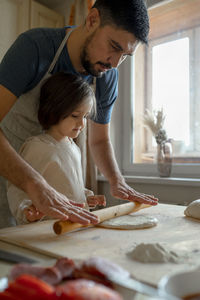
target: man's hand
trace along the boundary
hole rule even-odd
[[[87,197],[87,201],[89,208],[95,208],[97,205],[104,206],[105,208],[106,204],[106,200],[104,195],[92,195]]]
[[[154,205],[158,204],[158,199],[153,196],[142,194],[136,191],[126,184],[122,176],[117,163],[112,145],[110,139],[110,127],[109,123],[107,124],[99,124],[90,120],[88,123],[89,127],[89,144],[92,156],[95,163],[100,171],[110,183],[111,195],[115,197],[120,199],[132,201],[136,201],[147,204]]]
[[[97,224],[99,221],[98,217],[87,210],[83,209],[84,204],[74,202],[67,198],[62,194],[53,189],[43,178],[40,182],[36,182],[29,185],[28,190],[27,188],[29,198],[31,199],[33,204],[37,209],[41,213],[46,216],[48,216],[56,219],[65,220],[69,220],[73,222],[77,222],[84,225],[93,224]]]
[[[116,198],[126,200],[132,201],[136,201],[142,203],[152,205],[157,205],[159,200],[152,195],[143,194],[136,191],[128,185],[127,185],[125,181],[121,181],[123,182],[118,182],[110,186],[111,195]]]

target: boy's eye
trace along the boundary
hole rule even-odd
[[[78,116],[73,114],[71,115],[73,118],[77,118]]]

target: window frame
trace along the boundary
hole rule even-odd
[[[133,83],[134,79],[131,70],[134,64],[134,59],[127,58],[120,68],[119,73],[119,91],[121,119],[122,133],[122,142],[119,143],[121,158],[119,163],[121,167],[123,175],[150,176],[157,176],[157,171],[156,164],[133,163],[131,148],[133,144],[133,139],[135,134],[134,130],[133,113],[133,107],[135,87]],[[187,29],[200,25],[200,1],[198,2],[194,0],[186,1],[188,0],[175,0],[165,4],[153,7],[149,9],[150,25],[150,34],[149,38],[152,39],[158,38],[164,35],[172,34],[175,31]],[[200,178],[200,164],[174,164],[172,170],[171,177],[188,178]],[[195,48],[199,56],[198,59],[200,62],[200,44],[197,44]],[[137,141],[137,147],[139,144],[139,149],[142,148],[140,140],[138,136]],[[144,66],[141,66],[141,72],[144,77],[145,75],[145,71]],[[140,90],[145,94],[145,86],[140,85]],[[193,85],[198,85],[199,79],[198,77],[197,80]],[[140,126],[140,130],[142,130],[142,125],[138,122],[137,126]],[[197,98],[200,98],[200,92],[199,90]],[[131,84],[133,84],[133,89],[131,89]]]
[[[123,102],[123,105],[121,105],[121,110],[122,116],[121,120],[123,133],[121,147],[122,159],[121,163],[122,167],[122,172],[124,175],[141,176],[157,176],[158,174],[156,164],[140,163],[133,163],[132,150],[133,141],[135,133],[134,132],[134,124],[133,120],[134,116],[134,109],[133,105],[134,101],[134,93],[135,89],[134,82],[134,74],[131,72],[135,63],[134,58],[127,58],[127,59],[120,68],[119,73],[119,98],[124,99],[119,102]],[[171,177],[186,178],[200,178],[200,164],[185,164],[177,163],[173,165]],[[140,123],[141,128],[144,126]],[[140,141],[137,142],[140,143]]]

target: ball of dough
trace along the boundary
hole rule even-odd
[[[185,215],[191,217],[195,218],[200,219],[200,199],[198,199],[196,200],[191,202],[187,207],[184,212]]]

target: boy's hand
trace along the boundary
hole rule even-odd
[[[43,216],[44,218],[44,214],[42,213],[38,210],[37,209],[34,205],[33,205],[29,206],[30,207],[24,209],[24,213],[26,217],[27,221],[32,222],[33,222],[40,220]]]
[[[106,204],[106,199],[104,195],[92,195],[94,196],[89,196],[87,197],[87,201],[89,208],[95,208],[97,205],[104,206],[105,208]]]

